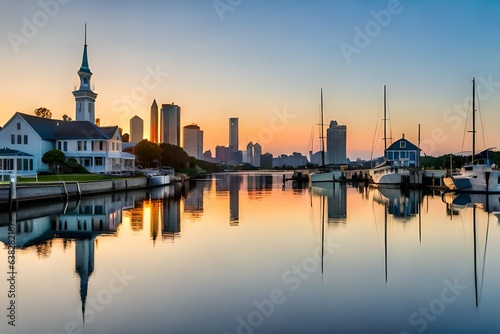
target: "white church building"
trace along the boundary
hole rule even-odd
[[[91,88],[91,73],[88,63],[86,37],[85,40],[82,64],[78,72],[81,87],[73,92],[76,104],[75,121],[67,121],[44,118],[16,112],[0,131],[0,174],[4,175],[13,174],[32,174],[39,172],[49,171],[50,167],[42,162],[42,157],[47,151],[56,149],[61,151],[69,158],[74,158],[91,173],[116,174],[131,172],[135,169],[135,156],[128,153],[122,152],[122,138],[118,126],[102,127],[95,125],[95,102],[97,95]]]

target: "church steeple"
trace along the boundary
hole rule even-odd
[[[87,26],[85,23],[85,35],[84,48],[82,62],[80,69],[77,71],[80,81],[80,85],[79,89],[73,92],[76,102],[76,115],[75,120],[80,121],[89,121],[95,124],[95,102],[97,94],[92,91],[91,86],[91,81],[92,73],[89,68],[87,48]]]
[[[89,73],[91,76],[92,72],[90,70],[88,63],[87,48],[87,26],[85,23],[85,36],[84,49],[82,63],[81,67],[79,71],[80,72]]]

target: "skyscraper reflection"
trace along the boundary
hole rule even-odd
[[[229,210],[230,222],[229,220],[231,226],[239,226],[239,199],[240,179],[239,175],[228,175],[229,193]]]

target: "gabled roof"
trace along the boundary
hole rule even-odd
[[[118,126],[100,127],[88,121],[71,121],[71,122],[60,120],[49,119],[26,114],[17,112],[16,114],[23,118],[43,140],[79,139],[111,139],[118,129]]]
[[[54,134],[58,127],[58,124],[64,121],[59,121],[26,114],[17,112],[16,114],[20,115],[33,129],[33,130],[37,132],[40,137],[45,140],[50,140],[54,139]]]
[[[413,144],[409,141],[403,137],[392,144],[387,148],[387,151],[399,151],[403,150],[408,151],[417,151],[420,149],[415,145]],[[405,147],[402,148],[401,146],[401,142],[406,142]]]
[[[112,139],[114,135],[118,130],[118,126],[106,126],[104,127],[100,127],[100,130],[106,135],[108,139]]]
[[[67,122],[61,121],[57,129],[54,134],[54,139],[58,140],[63,139],[109,139],[110,137],[105,134],[101,129],[94,124],[88,121],[75,121]]]

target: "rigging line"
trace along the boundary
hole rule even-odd
[[[469,117],[469,112],[470,114],[472,107],[471,108],[472,101],[472,97],[469,101],[469,103],[466,116],[464,130],[463,136],[462,143],[461,151],[464,152],[465,139],[466,137],[468,121]]]
[[[464,221],[462,215],[459,215],[461,220],[463,231],[464,240],[467,256],[468,254],[468,259],[470,262],[470,252],[468,246],[466,235],[466,229],[465,231]],[[452,211],[451,210],[451,215],[453,215],[453,211]],[[452,209],[453,210],[453,207]]]
[[[378,133],[378,126],[381,109],[380,105],[379,104],[379,109],[378,111],[376,120],[375,125],[376,125],[374,134],[372,142],[372,148],[370,158],[370,160],[373,160],[373,156],[376,144],[376,140]]]
[[[478,97],[477,101],[477,105],[478,105],[477,111],[479,115],[480,124],[481,128],[481,132],[483,141],[483,146],[485,149],[487,148],[485,140],[485,130],[483,122],[481,110],[480,105],[480,101]],[[476,96],[478,96],[478,93],[476,93]],[[477,88],[476,89],[477,91]]]
[[[484,280],[484,276],[486,260],[486,252],[487,248],[489,231],[490,215],[491,214],[487,213],[488,218],[487,223],[486,236],[485,241],[485,245],[483,259],[483,264],[481,282],[481,286],[479,294],[479,298],[482,294]]]
[[[377,242],[379,250],[381,262],[384,263],[384,255],[380,246],[380,234],[378,228],[375,211],[374,208],[374,200],[372,197],[372,208],[373,218],[377,234]]]

